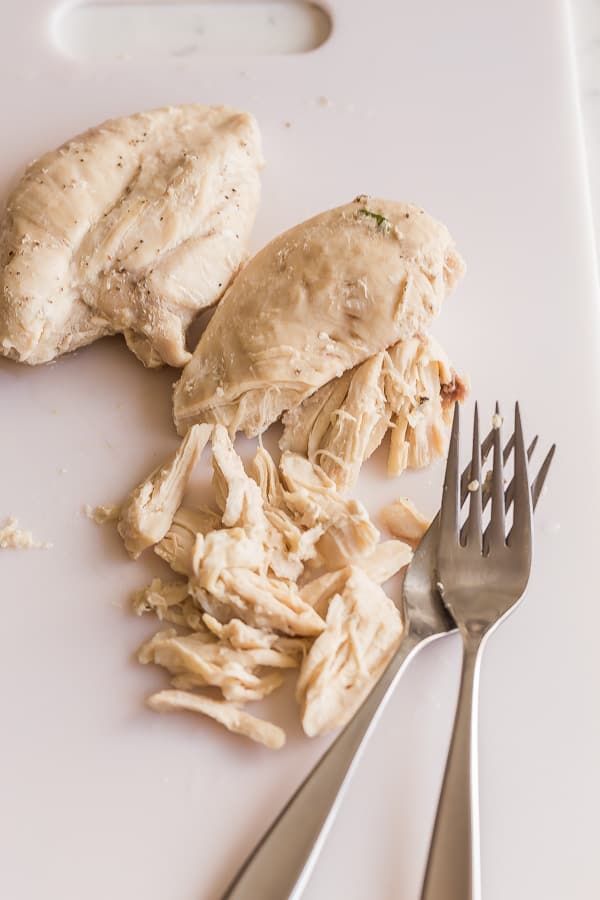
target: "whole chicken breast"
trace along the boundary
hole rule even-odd
[[[409,204],[359,196],[351,203],[322,213],[274,239],[247,264],[223,298],[174,390],[174,419],[181,434],[194,422],[216,422],[224,424],[232,434],[240,430],[252,437],[332,379],[397,342],[427,328],[444,299],[463,273],[464,264],[447,229],[419,208]]]
[[[106,335],[122,332],[129,347],[146,366],[182,366],[191,358],[186,348],[186,330],[198,311],[217,302],[244,260],[249,233],[255,218],[260,192],[259,173],[262,163],[259,130],[252,116],[224,107],[189,105],[156,110],[111,120],[74,138],[31,164],[11,195],[0,225],[0,354],[28,364],[44,363]]]

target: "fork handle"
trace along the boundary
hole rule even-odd
[[[479,900],[480,895],[477,735],[477,707],[480,652],[483,637],[478,634],[463,634],[463,657],[460,687],[452,737],[431,841],[421,900]]]
[[[392,691],[406,662],[423,638],[410,630],[384,673],[358,711],[304,781],[273,823],[224,894],[221,900],[295,900],[300,897],[309,877],[362,751],[386,702]]]

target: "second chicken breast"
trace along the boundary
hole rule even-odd
[[[286,411],[300,403],[325,383],[393,344],[427,328],[465,269],[448,230],[418,207],[409,204],[359,196],[351,203],[325,212],[277,237],[247,264],[224,297],[174,390],[174,418],[180,434],[194,422],[216,422],[224,424],[232,434],[240,430],[250,437],[259,434]]]

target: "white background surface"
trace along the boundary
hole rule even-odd
[[[121,60],[89,66],[65,60],[48,46],[44,0],[23,0],[3,25],[1,194],[30,158],[103,118],[173,102],[225,102],[255,111],[262,128],[267,161],[253,249],[286,226],[362,192],[416,200],[448,224],[470,268],[435,329],[460,371],[468,371],[482,408],[521,399],[528,428],[560,446],[538,520],[535,569],[526,601],[490,642],[483,668],[480,726],[484,900],[591,900],[600,894],[600,865],[597,861],[600,737],[597,710],[599,608],[596,583],[598,476],[598,298],[571,59],[564,4],[547,0],[402,4],[335,2],[334,34],[314,55],[280,58],[174,58],[159,65]],[[157,560],[129,563],[110,527],[98,529],[81,516],[81,504],[116,500],[176,443],[170,422],[170,372],[146,372],[115,338],[45,368],[28,369],[0,361],[0,513],[14,513],[54,550],[0,555],[3,613],[0,767],[0,896],[16,900],[124,900],[132,897],[213,900],[326,744],[303,739],[291,713],[291,691],[272,703],[275,720],[290,724],[287,749],[271,755],[190,716],[160,717],[143,708],[143,698],[164,681],[159,672],[136,665],[131,654],[154,624],[130,616],[127,594],[161,569]],[[458,675],[458,645],[451,637],[424,651],[407,671],[370,746],[306,895],[307,900],[416,900],[446,751]],[[398,493],[412,494],[431,512],[438,498],[441,468],[393,483],[381,479],[381,456],[366,470],[361,490],[373,510]]]

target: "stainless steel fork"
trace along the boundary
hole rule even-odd
[[[515,429],[511,444],[514,455],[514,475],[509,489],[505,493],[500,427],[495,429],[493,437],[493,465],[490,488],[491,512],[489,525],[483,530],[481,455],[477,405],[474,414],[473,447],[470,471],[468,519],[461,529],[461,500],[459,469],[459,408],[455,408],[441,507],[437,559],[438,587],[443,600],[463,638],[463,661],[459,696],[453,733],[431,843],[421,900],[478,900],[480,893],[477,746],[477,697],[481,652],[487,637],[514,608],[523,594],[529,579],[532,557],[532,497],[527,471],[527,459],[518,404],[515,410]],[[506,536],[506,513],[511,500],[513,507],[512,527]]]
[[[378,719],[404,668],[420,647],[454,630],[456,625],[437,595],[435,570],[439,515],[437,515],[416,551],[405,577],[401,603],[402,612],[407,624],[407,633],[397,653],[365,702],[310,773],[277,817],[227,889],[221,900],[298,900],[305,888],[359,760]],[[532,487],[533,506],[538,501],[552,462],[553,447],[543,461]],[[468,466],[461,478],[461,500],[465,499],[472,478]],[[494,441],[493,429],[482,442],[482,456],[487,456]],[[507,460],[514,442],[509,441],[504,450]],[[533,453],[537,439],[533,439],[528,452]],[[511,498],[512,486],[508,486],[507,504]],[[485,506],[488,495],[487,487],[482,498]]]

